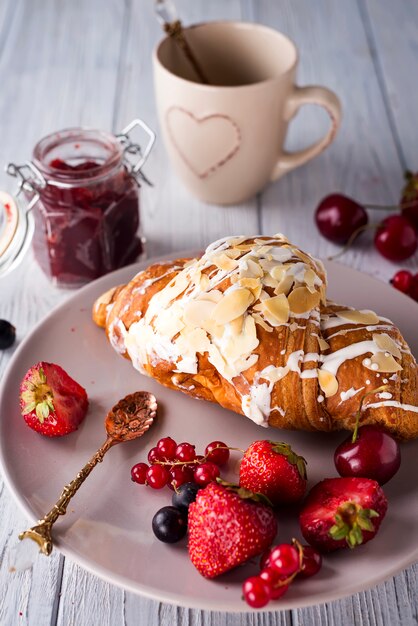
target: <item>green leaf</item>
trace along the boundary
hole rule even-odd
[[[33,401],[25,405],[24,409],[22,411],[22,415],[26,415],[30,413],[35,409],[36,405],[37,404]]]
[[[329,533],[332,538],[337,541],[346,538],[350,531],[350,530],[347,524],[335,524],[330,528]]]

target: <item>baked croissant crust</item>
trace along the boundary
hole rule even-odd
[[[400,332],[392,322],[371,311],[360,311],[326,301],[326,274],[322,264],[293,245],[282,235],[271,237],[229,237],[211,244],[199,259],[180,259],[167,263],[157,263],[136,275],[127,285],[116,287],[99,298],[93,307],[93,320],[105,329],[110,343],[117,352],[130,359],[137,370],[154,378],[165,386],[182,391],[194,397],[219,403],[223,407],[245,415],[259,425],[288,429],[330,431],[342,429],[353,430],[360,401],[363,397],[361,424],[379,424],[402,440],[418,436],[418,415],[417,364]]]

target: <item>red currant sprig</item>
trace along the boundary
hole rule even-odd
[[[231,448],[221,441],[213,441],[206,446],[204,455],[197,455],[194,445],[187,442],[177,443],[170,437],[164,437],[158,441],[156,446],[150,449],[148,453],[148,465],[144,463],[137,463],[131,470],[131,479],[138,484],[145,484],[155,489],[160,489],[167,485],[176,492],[183,483],[194,482],[202,487],[210,483],[220,476],[220,466],[226,464],[230,455],[230,450],[241,450],[237,448]]]
[[[253,608],[260,608],[266,605],[271,600],[278,599],[284,595],[295,578],[299,575],[306,578],[315,574],[319,571],[322,563],[322,557],[312,546],[303,546],[294,538],[291,544],[281,544],[274,547],[263,555],[260,562],[261,568],[260,575],[248,578],[243,585],[243,596],[246,602]]]

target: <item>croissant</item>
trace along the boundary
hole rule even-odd
[[[353,430],[361,399],[363,397],[361,423],[380,425],[400,439],[410,439],[418,436],[418,415],[417,364],[400,332],[391,321],[369,310],[361,311],[326,301],[326,274],[322,263],[302,251],[280,234],[273,237],[229,237],[212,243],[201,257],[154,264],[139,273],[126,285],[113,288],[97,300],[93,308],[93,320],[105,329],[112,348],[131,361],[137,370],[154,378],[167,387],[185,392],[193,397],[215,402],[226,408],[246,416],[261,426],[319,431]]]

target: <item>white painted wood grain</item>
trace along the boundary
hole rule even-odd
[[[258,233],[261,206],[264,233],[282,229],[308,250],[326,255],[333,248],[321,242],[310,221],[315,202],[331,189],[339,189],[372,202],[396,200],[401,169],[399,151],[387,113],[394,100],[385,101],[372,53],[382,59],[382,71],[391,96],[407,93],[413,89],[404,72],[397,72],[398,63],[410,64],[417,61],[412,36],[400,48],[396,63],[391,61],[390,18],[375,0],[367,0],[367,8],[373,21],[374,53],[363,11],[354,3],[344,3],[340,0],[318,0],[315,6],[308,0],[285,0],[277,4],[266,0],[176,0],[184,23],[217,18],[260,20],[293,36],[301,48],[300,83],[317,82],[330,86],[343,96],[345,107],[344,127],[335,145],[320,158],[267,190],[262,197],[235,208],[206,207],[190,197],[171,172],[162,143],[158,143],[146,170],[156,188],[143,188],[143,219],[150,254],[199,246],[217,237],[234,232]],[[118,129],[139,113],[150,125],[156,126],[150,59],[152,47],[161,34],[151,12],[151,0],[98,0],[63,2],[51,0],[1,0],[0,15],[0,163],[27,158],[35,141],[46,132],[65,126],[83,124]],[[0,485],[0,625],[67,626],[199,626],[291,626],[359,625],[410,626],[417,623],[417,567],[411,568],[379,587],[345,600],[298,611],[240,615],[189,610],[158,603],[121,590],[94,577],[58,554],[38,561],[34,571],[10,577],[3,557],[18,530],[27,524],[6,491]],[[15,273],[0,281],[0,316],[11,320],[17,325],[19,341],[66,293],[52,288],[30,256]],[[315,138],[327,124],[320,112],[306,110],[293,128],[288,141],[295,149]],[[394,268],[364,246],[343,260],[386,279]],[[402,147],[405,143],[405,154],[414,149],[412,135],[406,138],[409,122],[402,107],[393,113]],[[403,0],[398,20],[407,22],[414,10]],[[0,377],[13,351],[0,352]],[[0,172],[0,186],[6,185],[6,177]],[[393,8],[393,3],[384,0],[383,7]]]
[[[397,141],[402,167],[418,171],[418,144],[415,131],[417,122],[418,100],[418,91],[412,87],[411,78],[418,76],[418,3],[407,0],[398,0],[394,2],[387,0],[366,0],[359,4],[364,16],[364,22],[370,33],[371,48],[381,88],[388,102],[387,114]]]
[[[334,90],[341,99],[343,110],[343,122],[334,144],[319,157],[267,189],[262,196],[262,216],[263,232],[284,231],[291,240],[306,246],[313,253],[325,258],[339,249],[321,237],[314,226],[313,217],[316,206],[321,198],[334,191],[344,192],[361,202],[389,204],[397,201],[402,183],[402,168],[387,116],[387,106],[383,98],[371,53],[370,43],[357,3],[320,0],[314,3],[288,0],[277,3],[260,0],[255,3],[255,18],[264,23],[281,29],[295,41],[300,50],[299,84],[323,84]],[[341,258],[341,262],[388,280],[399,267],[384,259],[372,247],[372,234],[363,234],[361,240]],[[326,128],[327,116],[319,116],[318,107],[305,107],[290,125],[289,144],[294,150],[313,141]],[[405,62],[418,64],[418,50],[410,47]],[[417,267],[418,255],[402,266]],[[371,221],[377,221],[386,215],[375,211]],[[387,47],[388,56],[393,53]]]

